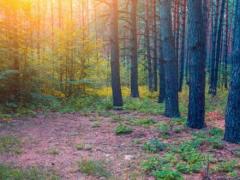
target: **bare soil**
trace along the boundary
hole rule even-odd
[[[132,134],[119,136],[115,135],[114,130],[118,123],[113,121],[111,117],[104,117],[94,114],[82,115],[79,113],[64,114],[56,113],[51,113],[47,115],[40,114],[33,118],[26,118],[14,119],[7,123],[0,123],[0,136],[7,135],[12,135],[17,137],[23,142],[22,153],[18,155],[10,155],[8,154],[0,155],[0,163],[8,164],[25,168],[32,166],[38,166],[52,169],[59,173],[62,179],[77,180],[90,180],[99,178],[87,176],[81,173],[78,169],[78,161],[83,159],[104,160],[107,164],[109,169],[113,175],[113,179],[122,180],[132,179],[130,177],[134,175],[137,179],[151,179],[153,178],[144,176],[139,167],[142,160],[148,156],[142,149],[141,146],[145,141],[154,137],[158,137],[159,135],[155,128],[134,126],[134,130]],[[160,116],[154,116],[132,112],[113,112],[119,116],[146,117],[151,117],[158,121],[170,121],[166,117]],[[166,140],[169,143],[176,141],[182,142],[185,139],[189,139],[190,129],[179,134],[172,135],[171,138]],[[214,152],[217,156],[232,157],[231,150],[238,146],[226,143],[224,150]],[[193,180],[202,180],[202,173],[192,176],[186,176],[186,179]],[[83,144],[87,146],[87,149],[78,150],[76,147],[77,144]],[[208,117],[208,124],[211,126],[216,124],[211,121],[211,117]],[[219,118],[217,124],[224,124],[223,118]],[[93,126],[97,121],[100,127]],[[136,143],[137,140],[141,143]]]

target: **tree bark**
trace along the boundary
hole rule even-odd
[[[162,46],[163,58],[164,60],[165,74],[165,115],[168,117],[177,117],[181,114],[179,112],[178,95],[178,89],[177,68],[177,61],[175,53],[174,44],[174,39],[172,31],[172,27],[171,8],[171,1],[167,0],[160,0],[160,20],[164,26],[160,26],[161,36]]]
[[[131,48],[131,97],[137,98],[138,96],[139,98],[138,81],[138,65],[137,42],[137,2],[139,1],[135,0],[131,0],[131,14],[130,12],[131,20],[131,42],[130,40]]]
[[[229,92],[225,118],[225,132],[224,139],[229,142],[236,143],[240,143],[240,110],[239,106],[240,102],[240,54],[240,5],[239,1],[236,1],[235,24],[234,40],[233,53],[233,61],[231,79],[230,87]]]
[[[112,90],[113,102],[113,106],[117,108],[122,106],[123,104],[121,89],[120,76],[120,71],[119,52],[119,39],[118,20],[119,15],[118,10],[118,0],[112,0],[111,12],[111,20],[110,24],[111,32],[110,40],[111,48],[111,74]]]
[[[205,126],[204,120],[205,112],[205,57],[204,52],[205,54],[205,48],[203,22],[203,18],[202,7],[202,1],[194,0],[188,0],[188,34],[189,42],[188,40],[189,62],[189,76],[190,80],[189,81],[189,87],[190,89],[189,94],[188,119],[187,123],[188,127],[200,129]]]

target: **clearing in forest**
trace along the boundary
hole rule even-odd
[[[91,113],[87,114],[73,113],[66,114],[56,113],[51,113],[47,115],[40,114],[33,118],[28,118],[16,119],[9,122],[1,123],[0,132],[0,168],[6,168],[5,173],[0,171],[0,175],[7,177],[17,168],[23,171],[30,167],[46,178],[53,179],[84,179],[88,180],[95,179],[155,179],[193,179],[200,180],[207,176],[211,177],[214,179],[220,178],[227,179],[238,177],[240,172],[239,167],[240,149],[238,145],[232,145],[221,141],[223,132],[220,128],[213,127],[212,122],[208,121],[208,129],[194,131],[186,127],[184,119],[170,119],[160,116],[142,113],[122,111],[110,111],[103,113]],[[224,120],[220,118],[218,124]],[[213,112],[209,115],[213,116]]]

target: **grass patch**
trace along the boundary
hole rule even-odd
[[[131,120],[131,124],[137,126],[141,126],[148,127],[152,125],[156,124],[156,121],[150,118],[144,118],[142,119],[135,119]]]
[[[78,163],[79,167],[79,170],[83,173],[87,175],[90,175],[98,177],[110,177],[111,175],[111,174],[106,168],[105,162],[101,161],[91,160],[83,160]]]
[[[115,115],[111,116],[112,120],[112,122],[117,122],[121,123],[121,122],[125,121],[125,119],[119,115]]]
[[[78,144],[75,146],[78,151],[84,150],[88,151],[92,150],[92,146],[88,144],[80,144],[82,143]]]
[[[17,137],[13,136],[1,136],[0,139],[0,154],[6,153],[13,154],[20,154],[21,152],[21,142]]]
[[[224,161],[217,164],[214,170],[216,172],[230,173],[234,171],[235,167],[236,169],[238,164],[236,160],[232,160],[230,161]]]
[[[48,151],[48,154],[55,156],[60,154],[60,152],[57,148],[53,147],[54,148],[50,148]]]
[[[54,172],[42,169],[36,167],[32,167],[27,169],[16,168],[0,164],[0,179],[7,180],[59,180],[60,178]]]
[[[124,109],[127,110],[135,111],[144,113],[157,114],[155,115],[163,114],[164,110],[164,105],[153,101],[152,99],[148,98],[142,98],[138,99],[134,98],[129,98],[129,97],[125,99]]]
[[[170,132],[172,128],[171,124],[168,124],[164,122],[160,122],[156,124],[158,130],[161,135],[165,138],[167,138],[170,134]]]
[[[116,135],[120,135],[129,134],[133,132],[133,129],[130,127],[123,124],[119,124],[115,129],[115,133]]]
[[[94,128],[102,127],[101,126],[101,125],[100,121],[97,121],[93,122],[91,127]]]

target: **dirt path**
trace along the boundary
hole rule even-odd
[[[29,118],[12,120],[10,123],[0,125],[0,136],[4,136],[8,135],[18,137],[22,142],[22,152],[18,155],[0,155],[0,163],[8,164],[25,168],[33,166],[39,166],[55,170],[63,179],[74,180],[92,180],[100,178],[86,176],[79,171],[78,164],[79,160],[104,160],[112,174],[114,179],[119,180],[128,180],[134,173],[137,180],[147,180],[152,178],[144,176],[139,169],[140,162],[149,155],[142,150],[142,144],[148,140],[159,136],[159,132],[153,127],[134,126],[134,130],[132,134],[120,136],[115,135],[114,130],[118,123],[114,120],[113,116],[123,118],[152,118],[157,122],[170,120],[162,116],[153,116],[145,114],[141,114],[134,112],[122,112],[118,113],[114,112],[112,116],[105,117],[94,114],[89,114],[85,116],[78,113],[65,114],[55,113],[51,113],[47,115],[39,115],[34,118]],[[193,131],[189,129],[186,129],[180,133],[173,134],[165,141],[168,143],[179,142],[179,143],[190,138]],[[217,123],[221,128],[224,123],[223,118],[215,113],[211,113],[207,119],[209,127]],[[218,157],[233,157],[233,155],[227,150],[215,151]],[[184,176],[188,180],[198,180],[202,179],[201,174]],[[239,147],[225,143],[225,147],[229,149]],[[76,147],[80,145],[85,147],[83,148]],[[217,118],[217,122],[212,120]]]
[[[64,179],[95,179],[92,177],[86,177],[78,171],[77,162],[83,159],[106,160],[113,175],[119,179],[126,179],[128,175],[137,169],[138,162],[143,152],[139,146],[139,145],[133,143],[133,138],[144,139],[149,139],[157,134],[153,130],[140,127],[136,128],[131,135],[117,136],[114,133],[114,129],[117,123],[111,123],[111,118],[99,118],[100,127],[94,127],[94,120],[95,116],[82,116],[79,114],[64,114],[54,113],[47,116],[40,115],[34,118],[30,119],[15,120],[10,126],[5,126],[0,129],[0,135],[13,135],[20,138],[23,143],[23,149],[21,154],[13,156],[8,155],[0,156],[0,162],[8,163],[22,167],[37,166],[41,166],[51,168],[59,172]],[[76,145],[79,144],[83,144],[89,147],[84,150],[77,150]]]

